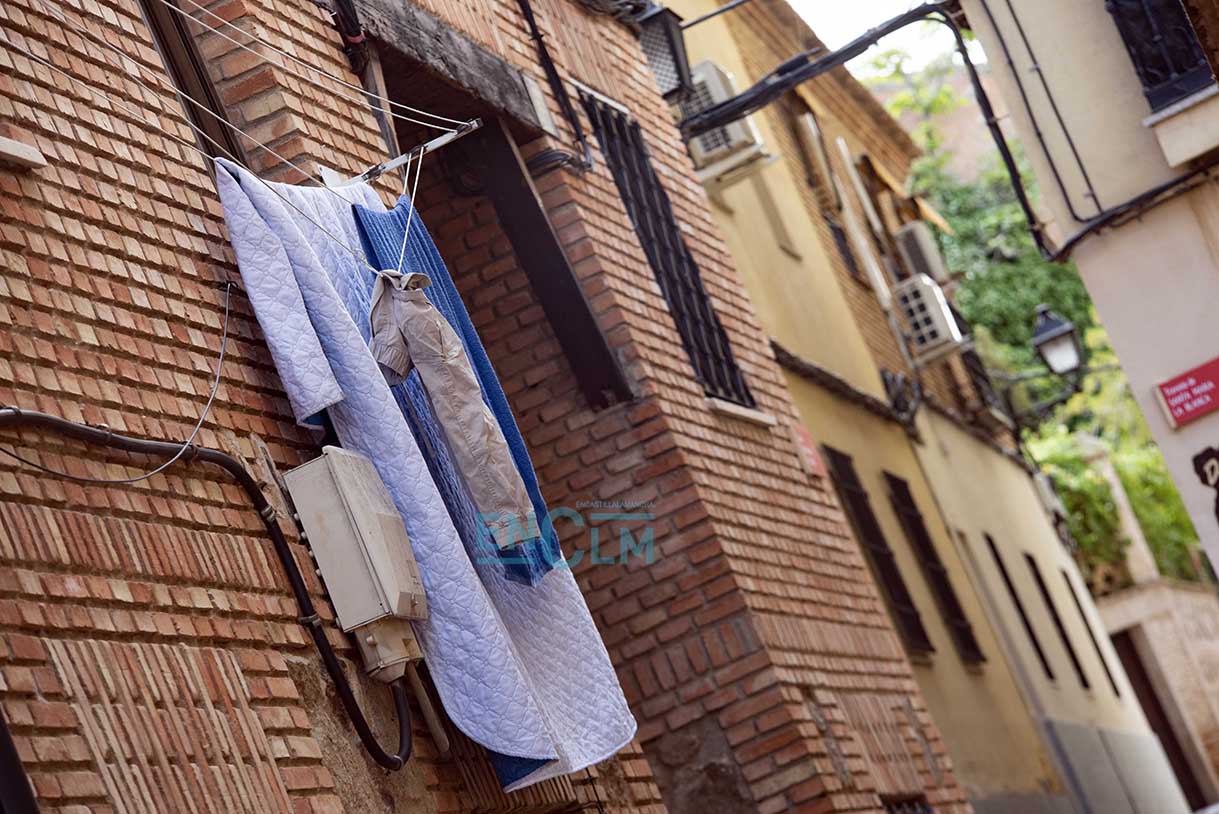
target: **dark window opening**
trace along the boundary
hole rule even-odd
[[[221,122],[228,121],[226,111],[219,98],[200,53],[183,17],[157,0],[141,0],[142,9],[156,45],[175,85],[181,93],[180,101],[188,118],[196,129],[200,148],[210,156],[231,158],[241,163],[246,163],[246,157],[241,141],[234,130]],[[201,105],[214,115],[204,112]]]
[[[970,382],[981,405],[1001,411],[1005,416],[1007,413],[1006,404],[1001,394],[995,387],[982,358],[976,351],[971,348],[962,351],[960,357]]]
[[[1032,555],[1026,552],[1024,556],[1064,648],[1083,688],[1090,689],[1090,683],[1074,648],[1067,631],[1037,564]]]
[[[985,533],[984,538],[998,570],[1027,635],[1047,678],[1051,681],[1055,681],[1055,675],[1028,615],[1024,605],[1017,591],[995,542],[989,535]]]
[[[1100,647],[1099,642],[1088,620],[1078,594],[1067,571],[1064,568],[1061,572],[1067,587],[1068,592],[1072,599],[1082,623],[1113,692],[1115,696],[1120,698],[1121,694],[1107,660]]]
[[[1132,61],[1152,110],[1158,111],[1207,87],[1216,80],[1187,15],[1181,0],[1107,0],[1105,6],[1112,16]]]
[[[930,653],[935,651],[890,547],[885,538],[870,504],[868,495],[859,479],[851,457],[830,447],[824,447],[830,474],[851,525],[875,574],[880,588],[894,617],[897,629],[908,649],[913,652]]]
[[[863,279],[861,270],[858,261],[850,244],[850,240],[843,226],[836,220],[827,216],[826,221],[838,252],[849,274],[856,279]]]
[[[882,802],[885,814],[935,814],[935,810],[929,803],[925,795],[881,795]]]
[[[907,482],[887,472],[883,474],[888,485],[892,505],[902,525],[910,544],[918,559],[963,661],[974,664],[981,663],[986,660],[958,597],[947,570],[942,561],[927,528],[923,517],[914,501]]]
[[[682,235],[669,198],[654,169],[639,124],[626,113],[589,94],[582,94],[582,101],[633,226],[676,324],[697,379],[708,395],[750,407],[756,404],[736,362],[726,333],[712,306],[702,281],[699,269]]]

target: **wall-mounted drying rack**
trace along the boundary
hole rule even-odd
[[[319,176],[325,185],[334,188],[369,182],[414,160],[425,153],[432,153],[457,140],[480,129],[483,125],[482,118],[473,118],[463,123],[453,130],[442,134],[390,160],[380,163],[353,177],[345,179],[335,171],[325,167],[319,167]]]

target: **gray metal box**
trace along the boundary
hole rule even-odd
[[[372,462],[361,455],[337,447],[327,446],[319,457],[284,474],[285,481],[335,609],[341,629],[349,631],[388,616],[406,619],[426,618],[427,611],[425,594],[404,524]]]

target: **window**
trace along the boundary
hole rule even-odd
[[[996,409],[1007,415],[1007,409],[1004,400],[996,388],[986,369],[984,361],[978,353],[972,348],[968,348],[960,353],[961,360],[976,395],[977,400],[982,406]]]
[[[1079,596],[1076,592],[1074,585],[1067,571],[1063,568],[1061,572],[1080,619],[1086,631],[1111,688],[1115,696],[1120,698],[1121,694],[1111,669],[1101,649],[1092,627],[1086,616]]]
[[[1112,15],[1153,111],[1161,110],[1205,88],[1214,82],[1211,69],[1180,0],[1106,0],[1106,7]]]
[[[925,795],[901,795],[897,796],[887,795],[881,795],[882,802],[885,814],[934,814],[934,810],[928,802]]]
[[[974,664],[984,662],[985,658],[951,581],[948,572],[939,556],[925,524],[924,519],[914,501],[907,482],[898,477],[886,472],[885,477],[894,510],[901,522],[909,542],[919,561],[963,661]]]
[[[1026,552],[1024,557],[1041,594],[1049,614],[1071,663],[1083,688],[1090,689],[1090,683],[1074,649],[1071,641],[1038,566],[1032,555]]]
[[[849,274],[856,279],[862,279],[859,264],[851,247],[849,238],[841,223],[827,215],[826,221],[838,251]]]
[[[679,228],[669,198],[652,166],[639,124],[627,114],[603,100],[583,92],[581,98],[635,230],[676,324],[697,379],[708,395],[750,407],[754,407],[755,402],[735,361],[726,333],[713,309],[702,282],[699,270]]]
[[[797,136],[801,147],[800,154],[805,168],[807,181],[814,191],[820,205],[825,211],[836,211],[842,207],[835,184],[823,133],[813,112],[803,107],[802,102],[793,102],[791,106],[796,108],[792,113]]]
[[[201,149],[209,155],[230,157],[245,164],[244,149],[235,131],[221,122],[227,120],[226,110],[220,101],[192,35],[183,16],[172,10],[158,0],[142,0],[141,6],[155,43],[175,85],[181,93],[181,102],[190,122],[196,129]],[[204,112],[200,105],[212,113]]]
[[[824,447],[831,476],[850,523],[874,571],[881,590],[894,617],[898,631],[907,647],[913,652],[930,653],[934,650],[899,568],[871,507],[869,498],[859,479],[851,457],[830,447]]]
[[[1055,681],[1055,675],[1028,616],[1022,601],[1013,583],[1000,553],[993,539],[987,534],[984,538],[1027,635],[1047,678],[1051,681]]]

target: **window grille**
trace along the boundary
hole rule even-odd
[[[1100,647],[1099,642],[1085,613],[1083,607],[1070,576],[1064,568],[1061,572],[1080,619],[1083,625],[1112,690],[1115,696],[1120,698],[1121,694],[1108,662]]]
[[[906,481],[888,472],[884,473],[893,507],[901,523],[912,548],[917,555],[926,577],[963,661],[973,664],[984,662],[985,658],[951,581],[947,570],[939,556]]]
[[[1090,689],[1090,683],[1071,641],[1061,617],[1058,611],[1034,557],[1026,552],[1024,557],[1040,593],[1063,646],[1083,688]]]
[[[961,353],[961,359],[978,399],[984,406],[996,408],[1006,414],[1007,410],[1003,399],[995,387],[979,354],[974,349],[967,349]]]
[[[195,128],[200,148],[210,156],[230,157],[242,163],[246,163],[244,148],[235,131],[221,122],[229,120],[194,40],[183,17],[156,0],[141,0],[143,15],[150,29],[155,44],[175,85],[184,96],[180,100],[187,117]],[[220,119],[203,112],[195,103],[185,99],[186,95],[201,103]],[[198,136],[199,130],[208,137]]]
[[[1047,678],[1051,681],[1055,681],[1055,675],[1028,615],[1024,605],[1017,591],[995,542],[988,534],[983,536],[1027,635]]]
[[[882,795],[885,814],[935,814],[935,810],[928,802],[924,795],[894,797]]]
[[[623,202],[680,334],[697,379],[708,395],[750,407],[756,403],[733,356],[728,338],[704,288],[699,270],[679,228],[670,201],[652,165],[640,126],[628,115],[602,100],[585,93],[582,100]]]
[[[872,509],[868,495],[859,479],[851,457],[830,447],[824,447],[830,474],[851,525],[876,575],[880,587],[894,616],[899,633],[907,646],[912,652],[931,653],[935,649],[931,643],[918,611],[913,602],[904,579]]]
[[[842,225],[833,218],[825,217],[836,247],[848,272],[853,278],[862,279],[862,273],[846,232]]]
[[[1214,82],[1212,71],[1180,0],[1107,0],[1106,7],[1113,18],[1153,111],[1158,111],[1205,88]]]

